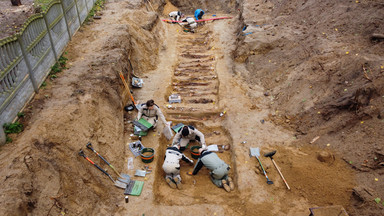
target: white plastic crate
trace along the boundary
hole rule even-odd
[[[177,94],[173,94],[169,96],[169,102],[170,104],[175,103],[181,103],[181,96]]]

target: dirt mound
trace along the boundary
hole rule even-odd
[[[308,199],[310,203],[319,206],[333,205],[338,204],[344,206],[349,206],[351,190],[354,186],[353,171],[346,169],[347,166],[343,160],[332,157],[327,162],[323,162],[318,158],[319,154],[326,154],[323,152],[327,152],[330,156],[332,153],[314,147],[305,146],[305,147],[298,148],[298,152],[288,150],[280,147],[276,155],[275,160],[278,160],[278,166],[282,166],[284,176],[292,188],[292,192]]]
[[[208,1],[201,1],[203,0],[196,1],[174,0],[170,0],[169,2],[185,14],[189,14],[193,15],[195,10],[199,8],[203,10],[207,13],[230,13],[235,11],[238,5],[237,1],[231,0],[227,0],[218,2]]]
[[[22,5],[18,6],[12,6],[11,1],[2,0],[1,2],[0,0],[0,39],[10,36],[18,32],[23,25],[27,18],[34,14],[35,10],[33,6],[33,0],[25,0],[21,1]]]
[[[384,93],[382,42],[378,40],[372,40],[372,35],[381,32],[384,26],[382,22],[383,4],[378,1],[360,2],[342,2],[330,0],[321,2],[308,0],[310,1],[271,1],[265,4],[257,4],[252,7],[246,8],[243,14],[244,24],[248,26],[246,32],[254,32],[243,38],[235,55],[238,62],[244,62],[248,70],[254,73],[244,74],[250,86],[258,83],[266,88],[266,97],[270,99],[270,107],[276,112],[271,114],[269,120],[295,131],[295,137],[309,143],[316,135],[321,138],[313,144],[323,147],[329,146],[340,153],[346,162],[350,163],[355,170],[366,172],[371,180],[381,172],[364,166],[379,160],[374,155],[382,148],[378,146],[380,137],[384,135],[381,130],[382,120],[382,97]],[[374,185],[374,190],[383,196],[382,183]],[[370,185],[365,178],[361,178],[362,172],[357,181],[366,187]],[[362,209],[354,209],[359,213],[364,214]],[[253,11],[261,14],[251,15]]]

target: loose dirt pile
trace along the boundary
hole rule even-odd
[[[22,5],[18,6],[12,6],[11,1],[9,0],[0,0],[0,39],[10,36],[18,32],[23,25],[27,18],[34,14],[35,10],[33,6],[33,0],[24,0],[22,1]]]
[[[383,154],[381,138],[384,134],[382,128],[383,97],[384,92],[383,85],[384,61],[383,54],[383,40],[372,37],[377,33],[382,34],[384,5],[379,1],[362,1],[340,2],[339,1],[269,1],[265,4],[244,4],[244,24],[249,25],[246,31],[254,33],[245,36],[236,54],[237,61],[245,63],[247,70],[255,73],[243,73],[251,89],[254,84],[262,85],[265,89],[265,96],[270,100],[269,106],[273,111],[268,119],[279,125],[293,130],[298,143],[309,143],[315,136],[320,138],[312,145],[337,151],[340,156],[349,166],[357,171],[357,183],[367,190],[374,191],[368,199],[358,198],[354,209],[349,209],[350,214],[369,215],[376,211],[382,211],[382,205],[372,201],[377,197],[383,197],[383,181],[375,181],[383,172],[379,166],[382,161],[379,156]],[[372,209],[372,213],[368,209]]]
[[[384,156],[381,139],[382,135],[383,81],[383,41],[370,39],[370,35],[383,29],[383,5],[378,1],[341,2],[332,0],[322,1],[203,1],[193,2],[172,0],[147,3],[140,1],[120,1],[107,3],[101,19],[82,27],[67,48],[68,68],[57,79],[47,80],[48,85],[41,89],[24,111],[26,115],[21,121],[26,126],[23,133],[13,136],[14,141],[2,147],[0,152],[1,182],[0,212],[4,215],[55,215],[59,214],[80,215],[142,215],[308,215],[310,207],[342,205],[350,215],[381,215],[383,204],[372,201],[379,196],[384,200],[383,182],[380,178]],[[133,90],[136,101],[143,102],[153,98],[172,125],[180,123],[193,125],[205,134],[207,144],[229,145],[230,149],[217,155],[231,166],[230,174],[236,182],[236,190],[228,193],[212,184],[207,169],[203,169],[195,176],[186,175],[194,168],[181,162],[182,190],[172,190],[165,181],[162,166],[165,150],[170,142],[161,134],[162,126],[142,138],[143,146],[155,149],[155,159],[150,165],[154,171],[144,177],[134,177],[135,169],[143,169],[145,164],[131,153],[127,144],[134,141],[132,121],[137,115],[136,111],[126,112],[122,109],[130,101],[118,75],[121,70],[128,81],[135,74],[144,80],[144,88]],[[145,182],[141,196],[131,196],[128,205],[124,201],[123,190],[114,186],[111,180],[78,154],[80,147],[94,161],[116,177],[101,159],[84,147],[88,142],[122,173],[128,173],[133,179]],[[178,25],[161,22],[169,12],[178,9],[191,16],[197,7],[206,11],[205,17],[232,16],[232,19],[210,22],[200,25],[194,34],[186,32]],[[260,158],[274,184],[268,186],[255,157],[249,157],[249,147],[260,147],[262,154],[276,150],[275,160],[292,190],[288,190],[269,158]],[[182,103],[169,106],[168,97],[172,92],[182,95]],[[134,169],[128,169],[126,160],[133,157]],[[191,158],[189,147],[184,153]],[[355,19],[356,14],[367,14]]]

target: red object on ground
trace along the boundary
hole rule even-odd
[[[225,19],[230,19],[233,17],[217,17],[215,18],[204,19],[198,20],[195,22],[201,22],[214,20]],[[168,22],[177,23],[175,22],[179,23],[183,21],[177,21],[171,20],[163,19],[161,20],[165,22]]]
[[[225,19],[230,19],[233,17],[217,17],[215,18],[204,19],[198,20],[195,22],[201,22],[214,20]]]

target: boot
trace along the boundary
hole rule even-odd
[[[226,180],[223,179],[222,182],[223,188],[228,192],[232,191],[231,190],[230,186],[228,185]]]
[[[231,177],[228,177],[227,181],[228,179],[228,184],[231,190],[234,190],[235,186],[234,187],[234,183]]]
[[[176,187],[177,187],[175,183],[172,179],[168,177],[167,179],[166,177],[166,182],[168,183],[171,188],[176,189]]]
[[[176,183],[177,188],[180,190],[182,189],[182,185],[180,179],[176,177],[174,177],[174,180]]]

